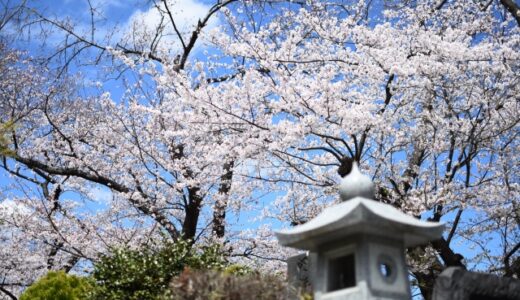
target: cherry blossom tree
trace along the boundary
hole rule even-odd
[[[6,199],[2,203],[2,232],[6,234],[2,241],[3,257],[2,292],[11,298],[48,269],[81,270],[85,263],[95,261],[98,255],[114,245],[137,246],[148,243],[165,235],[174,240],[182,237],[193,240],[224,237],[227,204],[233,202],[237,210],[241,204],[238,193],[228,202],[234,165],[232,137],[222,138],[220,125],[203,122],[212,112],[200,111],[189,103],[189,95],[182,91],[168,95],[164,89],[145,87],[147,78],[143,77],[129,84],[121,102],[113,101],[107,93],[92,93],[87,97],[80,97],[80,77],[68,75],[67,69],[76,61],[63,58],[71,51],[73,57],[83,57],[81,45],[105,52],[138,74],[159,76],[156,65],[162,62],[158,55],[142,50],[142,40],[132,40],[132,49],[122,41],[114,46],[100,46],[97,41],[79,35],[64,22],[48,18],[34,10],[24,7],[33,23],[63,32],[76,39],[69,44],[68,40],[51,55],[60,59],[61,66],[56,70],[38,66],[35,61],[24,60],[23,55],[6,50],[2,56],[2,101],[0,109],[6,133],[2,143],[2,169],[14,180],[6,189]],[[215,4],[188,34],[178,31],[172,16],[169,24],[177,34],[183,55],[177,55],[171,76],[178,76],[179,87],[193,85],[184,67],[201,30],[218,10],[233,1]],[[163,16],[171,14],[168,1],[153,7]],[[96,191],[108,192],[109,197],[100,202]],[[18,257],[9,256],[16,249],[25,254]],[[149,28],[143,27],[142,35],[147,38]],[[107,58],[101,54],[96,59]],[[248,194],[245,188],[241,193]]]
[[[253,31],[232,21],[233,35],[214,35],[212,40],[226,55],[247,60],[251,66],[239,80],[227,82],[214,87],[214,93],[221,96],[203,100],[227,114],[239,117],[254,133],[246,144],[254,144],[267,154],[259,163],[272,171],[255,176],[273,191],[277,186],[290,191],[277,200],[268,216],[297,225],[314,216],[324,204],[333,202],[337,177],[331,165],[340,166],[346,157],[358,161],[378,185],[378,198],[420,218],[448,222],[448,230],[442,239],[420,249],[411,249],[409,254],[413,273],[424,297],[429,299],[435,277],[445,266],[478,267],[507,276],[518,276],[518,208],[518,164],[514,163],[518,152],[518,62],[519,37],[518,14],[503,2],[475,3],[469,1],[453,3],[426,1],[383,10],[380,15],[374,15],[369,4],[338,6],[320,3],[298,11],[287,10],[280,17],[259,30]],[[464,257],[454,239],[466,246],[479,247],[479,253],[472,257]]]
[[[182,27],[172,1],[152,1],[152,22],[143,15],[134,18],[130,27],[100,39],[95,35],[96,7],[91,6],[92,16],[87,34],[68,20],[53,18],[26,5],[32,23],[66,35],[48,58],[59,69],[39,68],[9,52],[2,55],[2,123],[14,123],[7,136],[10,154],[3,154],[3,170],[17,180],[8,188],[13,206],[2,213],[5,252],[19,249],[23,263],[7,258],[3,282],[11,282],[7,295],[48,269],[74,269],[116,244],[135,246],[165,234],[173,240],[183,237],[200,242],[216,239],[226,243],[232,256],[264,262],[264,267],[277,267],[290,251],[278,248],[272,234],[273,226],[292,226],[304,223],[338,200],[336,185],[339,179],[337,169],[348,159],[356,160],[377,185],[377,200],[388,203],[419,218],[447,222],[447,231],[442,240],[408,251],[411,272],[423,297],[429,300],[436,275],[447,266],[475,268],[511,277],[520,277],[520,228],[518,143],[520,16],[515,1],[490,0],[486,2],[462,1],[322,1],[302,3],[218,1],[190,27]],[[86,97],[79,90],[89,84],[70,73],[75,62],[115,74],[126,84],[121,100],[91,86]],[[247,210],[255,212],[263,225],[231,227],[232,220]],[[94,191],[105,191],[109,196],[99,204]]]
[[[2,188],[0,208],[1,247],[0,254],[0,291],[10,299],[16,299],[16,294],[50,269],[60,269],[68,271],[74,268],[81,270],[87,262],[94,261],[100,253],[115,245],[135,246],[148,243],[154,239],[160,238],[154,224],[146,224],[137,217],[135,210],[116,198],[99,199],[96,185],[63,175],[53,169],[48,170],[38,165],[38,161],[48,162],[54,146],[58,146],[59,141],[52,141],[53,121],[69,124],[73,119],[65,121],[53,119],[58,115],[64,118],[74,118],[77,110],[93,108],[93,101],[78,98],[71,89],[74,85],[70,80],[47,82],[48,71],[23,58],[23,53],[2,49],[0,68],[2,79],[0,86],[2,119],[2,144],[8,140],[7,149],[2,151],[1,165],[5,175],[12,177]],[[34,155],[29,144],[41,146],[38,157]]]

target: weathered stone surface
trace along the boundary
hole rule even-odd
[[[441,273],[435,283],[433,296],[433,300],[520,300],[520,280],[516,280],[511,278],[503,278],[489,274],[470,272],[458,267],[450,267]]]
[[[303,254],[296,255],[291,257],[287,259],[288,271],[288,280],[290,284],[296,288],[304,287],[310,285],[309,268],[309,260],[307,254],[303,253]]]
[[[301,292],[312,293],[311,281],[310,276],[310,266],[311,260],[306,253],[302,253],[288,258],[287,263],[288,268],[287,277],[290,287],[296,291]],[[294,300],[299,300],[300,298],[296,296],[300,293],[295,293],[296,297]]]

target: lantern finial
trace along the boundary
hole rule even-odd
[[[359,196],[369,199],[374,199],[374,185],[370,178],[360,172],[356,161],[352,161],[352,166],[348,173],[343,176],[340,183],[339,187],[339,191],[340,195],[342,201],[346,201]]]

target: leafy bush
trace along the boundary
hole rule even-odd
[[[15,122],[9,121],[5,123],[0,123],[0,156],[15,156],[15,152],[9,148],[9,138],[7,137],[8,133],[12,131],[14,127],[14,123]]]
[[[82,300],[86,298],[89,290],[91,289],[92,285],[88,278],[79,277],[73,275],[69,275],[62,271],[57,272],[51,271],[33,284],[21,295],[20,300]]]
[[[173,279],[170,286],[171,290],[170,299],[175,300],[248,300],[252,299],[259,300],[268,300],[295,299],[298,293],[289,287],[283,278],[273,275],[264,275],[257,272],[250,272],[244,275],[238,275],[211,270],[202,271],[186,268],[179,276]],[[298,295],[299,299],[311,299],[303,295]]]
[[[237,264],[232,264],[223,269],[224,274],[229,275],[248,275],[254,273],[254,271],[250,268],[249,267]]]
[[[174,243],[168,242],[163,246],[157,249],[146,248],[136,250],[116,249],[110,254],[102,257],[99,262],[95,264],[92,276],[97,283],[97,287],[92,293],[91,298],[95,299],[122,300],[130,300],[167,299],[169,291],[168,286],[173,277],[179,275],[186,266],[195,269],[223,269],[226,264],[218,246],[205,247],[201,249],[194,249],[188,241],[180,240]]]

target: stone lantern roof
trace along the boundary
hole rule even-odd
[[[276,236],[282,245],[299,249],[315,251],[321,245],[339,240],[344,241],[353,236],[366,235],[386,237],[403,241],[405,247],[417,246],[439,238],[444,230],[444,224],[435,222],[425,222],[404,213],[390,205],[371,200],[374,194],[374,185],[370,179],[359,171],[357,163],[353,162],[347,175],[342,178],[339,187],[339,192],[343,202],[323,210],[318,216],[306,223],[289,229],[276,232]]]
[[[356,197],[323,210],[318,216],[306,223],[289,229],[276,232],[276,236],[282,245],[295,248],[314,251],[321,245],[338,240],[343,240],[355,235],[364,234],[402,239],[405,247],[417,246],[439,238],[444,230],[444,224],[433,222],[425,222],[404,213],[389,205],[377,202],[373,200],[361,197]]]

